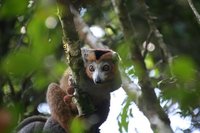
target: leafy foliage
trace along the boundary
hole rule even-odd
[[[66,67],[65,63],[60,61],[64,57],[60,50],[62,49],[61,40],[62,34],[61,30],[56,13],[56,7],[55,3],[52,3],[53,1],[46,2],[42,1],[38,2],[32,1],[18,1],[13,0],[9,1],[1,1],[1,9],[0,20],[1,26],[0,34],[1,38],[0,45],[1,45],[0,52],[1,57],[0,58],[1,63],[0,70],[1,75],[0,88],[1,88],[0,93],[2,97],[0,99],[1,106],[14,110],[16,118],[15,125],[19,118],[22,119],[26,116],[34,114],[38,114],[37,106],[43,101],[45,101],[45,92],[47,87],[50,82],[54,82],[58,81],[63,72]]]
[[[131,99],[127,98],[129,99],[126,99],[126,103],[124,103],[124,106],[122,112],[119,114],[118,119],[119,131],[122,132],[128,132],[129,117],[129,116],[131,113],[131,109],[129,108],[131,104]]]

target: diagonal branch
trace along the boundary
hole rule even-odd
[[[102,44],[102,42],[93,35],[89,28],[89,27],[84,21],[81,17],[77,10],[73,7],[71,5],[71,11],[74,16],[74,21],[76,29],[76,31],[77,31],[80,38],[82,40],[91,47],[95,49],[96,48],[98,48],[107,49],[108,47]]]

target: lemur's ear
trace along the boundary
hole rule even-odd
[[[84,62],[84,63],[88,62],[89,58],[91,59],[95,59],[95,55],[93,54],[94,52],[86,48],[81,48],[82,57]]]
[[[114,51],[112,51],[112,56],[113,60],[117,62],[120,61],[121,61],[121,59],[118,53]]]

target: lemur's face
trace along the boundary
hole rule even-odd
[[[113,74],[114,64],[112,62],[106,61],[101,61],[99,62],[92,62],[88,64],[86,68],[86,72],[89,78],[91,78],[94,82],[95,84],[99,84],[103,83],[108,82],[111,80],[112,80],[114,73]]]
[[[83,51],[82,49],[83,60],[84,58],[84,64],[86,69],[86,73],[89,78],[92,79],[95,84],[102,84],[107,83],[113,80],[114,79],[116,74],[114,74],[118,71],[116,59],[116,53],[110,50],[87,50]]]

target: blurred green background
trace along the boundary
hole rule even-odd
[[[38,1],[30,0],[0,0],[0,108],[5,108],[12,112],[13,123],[13,127],[24,118],[33,115],[40,114],[37,108],[40,103],[45,102],[45,94],[49,83],[54,82],[58,82],[67,66],[64,53],[62,46],[62,29],[57,14],[56,0],[42,0]],[[160,101],[172,100],[171,104],[178,103],[180,107],[180,114],[184,117],[189,115],[192,119],[192,124],[188,131],[193,130],[193,128],[200,128],[200,84],[199,80],[200,74],[199,68],[200,64],[200,27],[194,15],[187,2],[183,0],[155,0],[146,2],[152,15],[157,17],[155,21],[158,28],[163,35],[163,37],[172,56],[172,64],[158,64],[162,58],[161,50],[158,46],[158,40],[153,36],[151,42],[154,48],[153,50],[149,50],[145,60],[146,65],[153,85],[161,90]],[[101,39],[102,42],[114,50],[118,51],[126,68],[130,68],[133,64],[130,60],[131,56],[130,44],[123,40],[123,35],[118,18],[113,8],[111,1],[86,1],[88,0],[78,1],[74,1],[81,12],[81,15],[89,26],[97,25],[103,29],[105,34]],[[134,4],[134,9],[130,12],[130,16],[134,23],[138,40],[141,45],[141,53],[144,49],[143,44],[149,32],[149,28],[147,21],[139,4],[136,0],[132,0],[129,4]],[[195,6],[200,13],[200,1],[194,1]],[[169,109],[170,105],[165,105],[164,110],[169,113]],[[134,71],[129,71],[129,75],[135,75]]]

